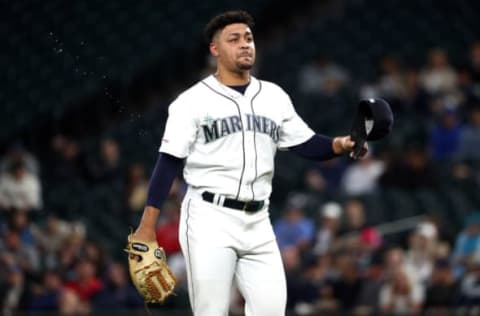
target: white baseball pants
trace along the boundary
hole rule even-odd
[[[204,201],[197,190],[189,188],[182,204],[179,234],[179,239],[186,262],[189,290],[190,303],[195,316],[224,316],[228,315],[232,283],[234,278],[245,301],[245,316],[278,316],[285,315],[286,299],[286,281],[281,257],[268,214],[268,205],[258,212],[251,214],[239,210],[222,207],[209,202]]]

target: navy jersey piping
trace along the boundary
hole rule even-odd
[[[257,161],[258,156],[257,158],[256,138],[256,128],[254,123],[253,125],[253,134],[254,132],[253,138],[254,142],[255,162],[255,175],[251,183],[252,199],[253,200],[255,200],[254,183],[257,178],[258,172]],[[256,93],[252,98],[250,104],[251,110],[254,117],[256,116],[255,113],[253,106],[253,102],[254,100],[259,94],[262,89],[261,81],[259,81],[259,89]]]
[[[186,241],[187,245],[188,261],[188,267],[190,271],[190,277],[191,281],[189,283],[191,284],[192,302],[192,309],[196,308],[195,307],[195,295],[194,290],[195,286],[194,281],[195,280],[193,276],[191,260],[190,242],[189,237],[189,229],[190,209],[190,205],[191,199],[189,199],[188,202],[186,210],[187,215],[186,222]]]
[[[242,130],[242,142],[243,160],[242,169],[240,178],[237,192],[236,197],[236,199],[238,199],[240,194],[241,186],[242,183],[245,170],[246,159],[245,146],[245,133],[243,124],[243,120],[240,118],[242,117],[241,113],[240,108],[237,102],[231,98],[217,91],[213,88],[203,81],[200,82],[205,85],[208,88],[219,95],[220,95],[231,101],[236,105],[237,109],[240,119]]]

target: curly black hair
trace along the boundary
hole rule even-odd
[[[222,30],[225,26],[236,23],[243,23],[247,25],[252,29],[254,25],[254,19],[250,14],[245,11],[239,10],[232,11],[228,11],[220,14],[212,18],[207,24],[204,30],[205,39],[209,44],[213,39],[213,38],[218,31]]]

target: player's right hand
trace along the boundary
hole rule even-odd
[[[364,144],[362,149],[361,150],[358,154],[359,155],[354,155],[353,151],[355,147],[355,143],[352,139],[351,136],[341,136],[339,137],[335,137],[333,141],[333,149],[336,154],[345,154],[349,153],[351,158],[356,159],[362,158],[366,155],[368,151],[368,147],[367,143]]]

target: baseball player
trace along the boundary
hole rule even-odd
[[[250,74],[255,61],[255,47],[252,29],[254,23],[252,17],[244,11],[229,11],[214,17],[205,28],[210,52],[217,60],[217,71],[180,94],[171,104],[158,159],[151,178],[147,201],[142,218],[134,235],[137,239],[155,241],[155,229],[161,206],[178,171],[183,167],[183,173],[188,189],[182,204],[179,237],[186,263],[191,307],[195,316],[213,316],[228,315],[231,285],[234,278],[246,302],[245,315],[277,316],[285,314],[286,296],[286,282],[281,258],[269,217],[269,199],[274,168],[274,159],[277,149],[289,150],[307,159],[324,160],[348,153],[354,158],[363,157],[367,151],[366,144],[357,156],[353,154],[354,143],[349,136],[332,138],[314,133],[297,114],[287,93],[275,84],[257,79]]]

